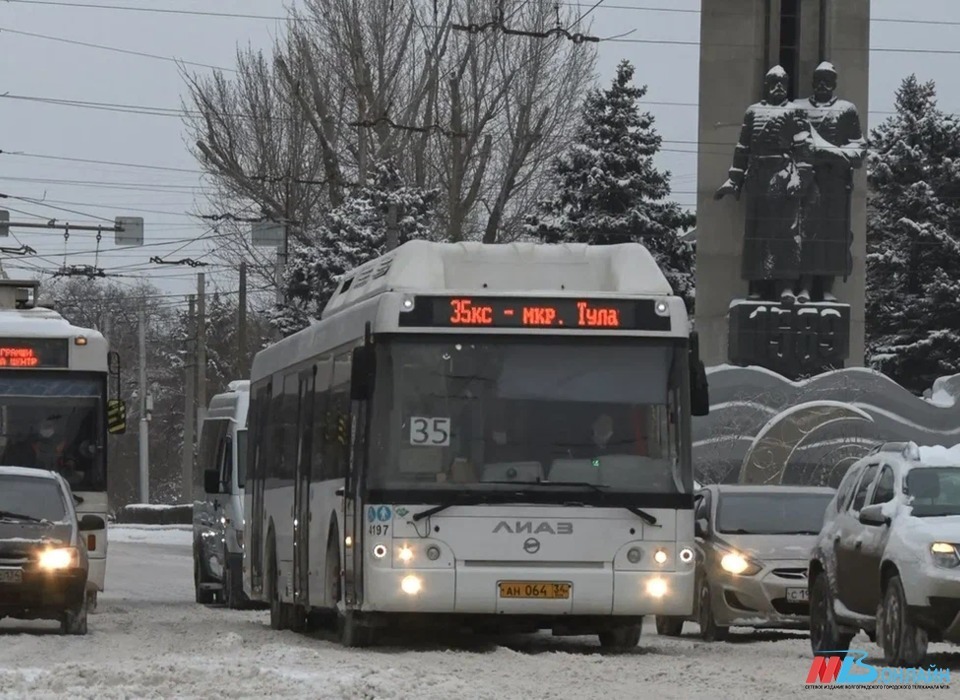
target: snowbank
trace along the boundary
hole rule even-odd
[[[926,400],[939,407],[949,408],[955,405],[960,394],[960,374],[947,376],[937,378],[934,382],[930,395]]]
[[[192,526],[178,525],[157,525],[135,524],[125,524],[123,525],[110,525],[108,532],[108,541],[113,542],[158,544],[192,546]]]

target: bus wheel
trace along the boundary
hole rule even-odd
[[[639,642],[641,634],[641,625],[628,625],[604,631],[599,633],[599,640],[602,648],[622,650],[631,649],[637,646]]]
[[[279,630],[286,629],[286,624],[287,620],[284,614],[283,605],[280,600],[279,583],[279,579],[275,553],[271,552],[269,571],[269,578],[271,590],[270,599],[270,625],[272,629]]]

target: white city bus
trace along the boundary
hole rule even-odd
[[[694,601],[694,534],[690,415],[707,411],[706,378],[685,308],[644,246],[442,244],[412,241],[344,276],[318,323],[259,352],[252,366],[244,572],[251,595],[270,604],[273,627],[294,629],[335,620],[344,645],[372,644],[380,629],[436,624],[494,631],[551,629],[557,635],[598,634],[604,647],[636,646],[644,615],[691,615]]]
[[[107,483],[108,479],[107,434],[125,431],[125,405],[120,399],[108,399],[110,378],[114,376],[119,391],[119,362],[116,353],[111,353],[102,334],[95,330],[73,326],[54,310],[36,306],[40,284],[35,281],[0,280],[0,465],[42,468],[58,472],[67,480],[77,501],[77,516],[91,514],[103,518],[104,528],[83,533],[89,556],[88,601],[91,609],[96,606],[97,594],[104,590],[108,543],[106,525],[108,510]]]

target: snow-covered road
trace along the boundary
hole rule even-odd
[[[655,697],[661,699],[703,697],[753,699],[809,696],[803,685],[810,665],[809,642],[803,635],[742,632],[726,643],[707,644],[690,635],[697,629],[689,623],[685,639],[660,638],[650,625],[636,650],[625,654],[600,654],[594,638],[555,638],[545,635],[503,639],[429,640],[367,650],[345,650],[320,637],[270,630],[265,612],[241,612],[194,604],[188,532],[119,528],[112,531],[107,586],[86,638],[61,638],[55,624],[0,621],[0,698],[395,698],[433,700],[570,698],[575,700]],[[958,658],[950,647],[935,644],[930,662],[960,672]],[[948,691],[910,691],[910,697],[951,697],[960,679]],[[844,691],[843,698],[877,697],[875,689]],[[877,648],[861,637],[853,645],[875,653]]]

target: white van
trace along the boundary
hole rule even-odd
[[[246,473],[246,433],[249,398],[249,381],[231,381],[227,391],[212,397],[207,413],[200,428],[199,450],[194,470],[194,538],[193,547],[196,602],[206,604],[218,602],[233,608],[243,607],[249,599],[243,588],[242,566],[243,562],[243,498]]]

